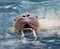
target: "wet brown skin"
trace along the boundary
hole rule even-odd
[[[14,32],[19,32],[24,30],[24,28],[30,28],[34,29],[37,33],[40,32],[41,29],[40,26],[37,16],[33,14],[29,13],[24,13],[16,17],[15,21],[13,22],[15,22],[14,25]]]

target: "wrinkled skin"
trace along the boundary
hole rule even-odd
[[[30,26],[31,26],[31,28],[35,30],[37,33],[40,32],[40,25],[38,20],[38,16],[35,15],[30,13],[24,13],[16,17],[14,27],[14,32],[19,32],[24,30],[24,25],[27,24]]]

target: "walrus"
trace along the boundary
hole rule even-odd
[[[36,14],[29,13],[25,13],[18,15],[14,20],[14,32],[18,32],[16,33],[21,32],[22,34],[22,38],[24,35],[23,31],[26,30],[31,30],[33,33],[34,37],[37,37],[38,31],[39,33],[41,29],[40,26],[38,19],[38,16],[34,15]]]

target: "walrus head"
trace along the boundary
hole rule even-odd
[[[14,32],[20,32],[24,30],[35,30],[37,32],[41,31],[40,30],[40,25],[38,20],[38,16],[35,15],[31,13],[24,13],[16,17],[14,27]]]

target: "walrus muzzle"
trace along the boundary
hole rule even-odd
[[[16,17],[14,27],[14,32],[21,32],[22,34],[22,36],[24,36],[23,31],[30,30],[32,31],[35,37],[36,37],[38,36],[34,33],[38,33],[40,30],[40,26],[37,16],[33,14],[29,13],[26,13],[22,14]]]

